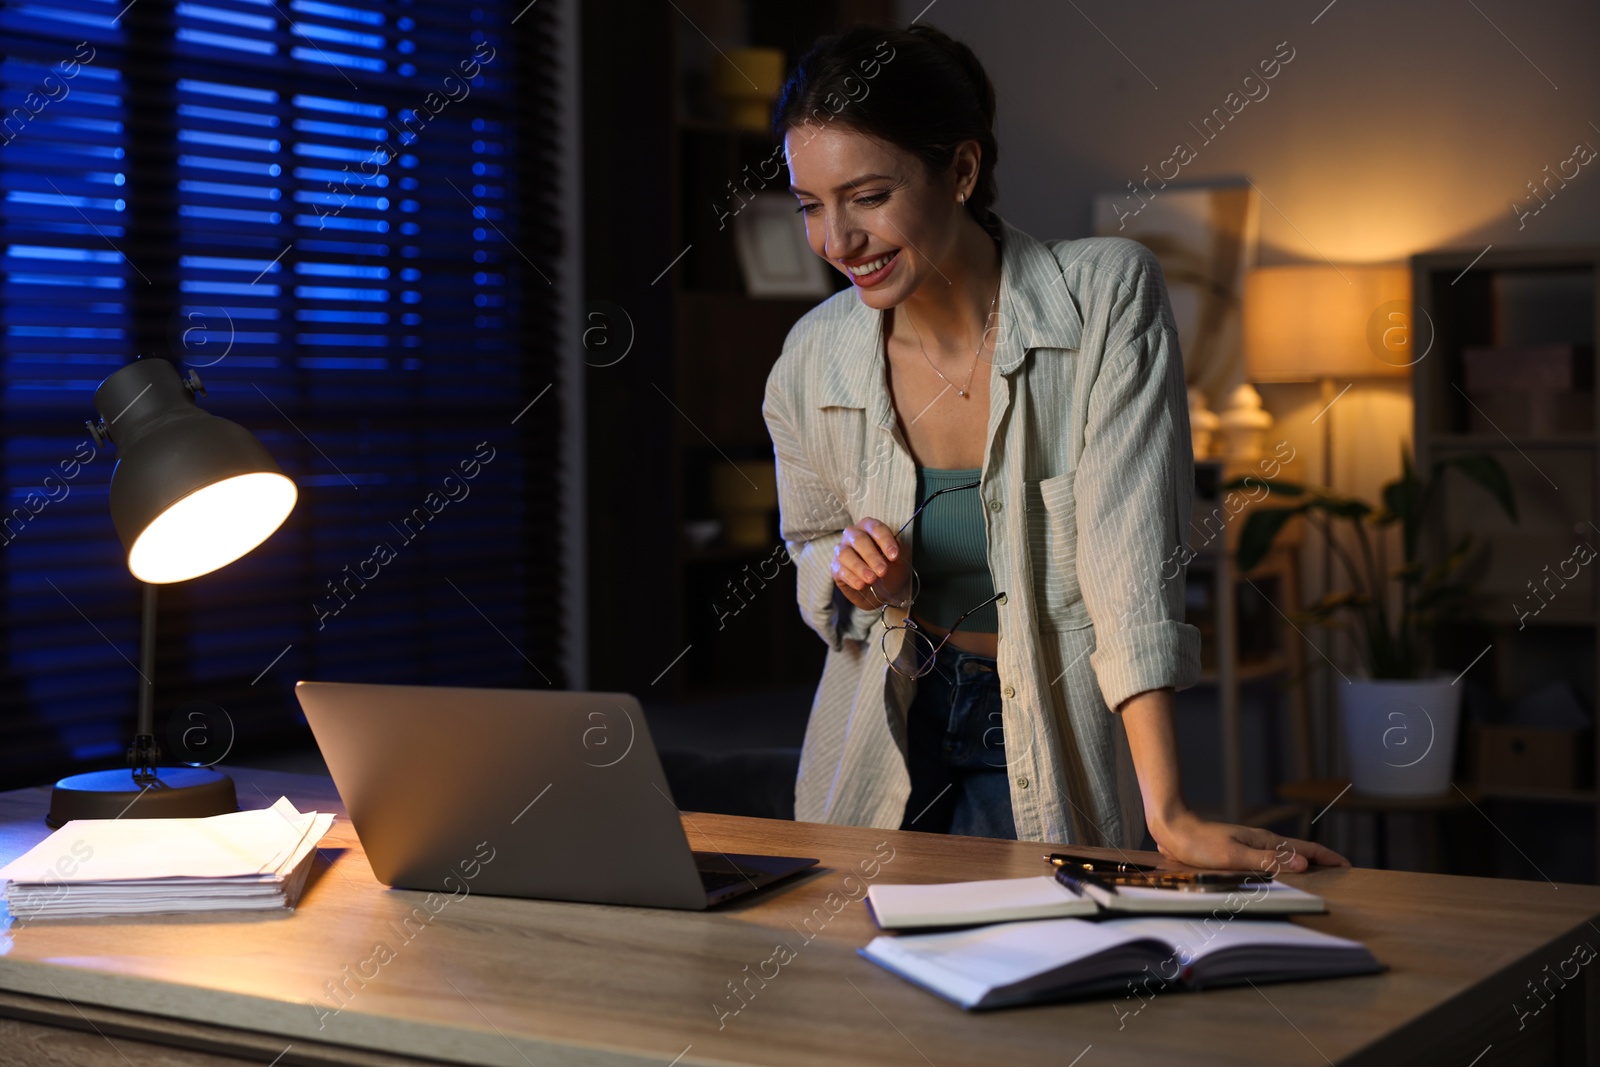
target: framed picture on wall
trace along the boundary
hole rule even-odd
[[[827,268],[809,246],[803,218],[797,213],[795,197],[787,194],[759,192],[734,218],[734,239],[741,272],[748,295],[757,298],[823,298],[832,294]]]
[[[1246,381],[1242,344],[1242,300],[1246,275],[1257,263],[1258,195],[1249,183],[1241,179],[1232,182],[1152,190],[1147,200],[1123,193],[1097,195],[1094,205],[1094,233],[1099,236],[1120,236],[1134,239],[1150,248],[1161,263],[1183,354],[1188,385],[1203,392],[1212,408],[1221,408],[1235,387]]]

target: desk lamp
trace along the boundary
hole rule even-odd
[[[157,585],[188,580],[225,566],[257,547],[281,525],[296,504],[297,488],[248,430],[198,409],[195,397],[206,393],[195,371],[182,380],[173,364],[160,358],[141,358],[104,379],[93,397],[99,419],[85,423],[97,444],[114,443],[120,451],[109,492],[113,523],[124,546],[130,571],[143,585],[140,667],[142,678],[135,738],[127,753],[128,768],[71,775],[55,784],[46,823],[56,828],[73,819],[203,817],[238,810],[232,779],[207,767],[158,767],[161,751],[155,740],[153,720]]]

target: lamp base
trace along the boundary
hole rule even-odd
[[[142,787],[134,781],[132,770],[128,768],[78,774],[61,779],[54,787],[46,823],[54,830],[72,819],[166,818],[207,817],[239,810],[234,782],[226,775],[208,768],[180,767],[156,767],[155,780]]]

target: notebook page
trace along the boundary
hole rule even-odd
[[[1115,895],[1090,884],[1085,891],[1109,910],[1126,913],[1138,912],[1178,914],[1208,914],[1221,909],[1225,914],[1239,912],[1276,913],[1292,912],[1319,913],[1326,911],[1326,903],[1319,897],[1283,882],[1254,882],[1250,887],[1226,892],[1188,892],[1172,889],[1132,885],[1117,885]]]
[[[1145,938],[1144,932],[1120,929],[1113,924],[1067,918],[998,925],[951,932],[875,937],[863,951],[868,958],[969,1008],[991,990],[1015,983]]]
[[[923,925],[950,925],[1096,913],[1097,905],[1089,898],[1079,896],[1048,875],[1018,878],[935,884],[876,884],[868,888],[868,899],[875,916],[882,928]]]
[[[1365,951],[1365,947],[1358,942],[1328,934],[1285,920],[1254,920],[1238,918],[1208,918],[1152,917],[1109,919],[1101,925],[1115,927],[1130,936],[1156,938],[1174,947],[1181,962],[1187,964],[1230,949],[1246,948],[1306,954],[1318,950],[1336,949]]]

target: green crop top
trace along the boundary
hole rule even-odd
[[[947,629],[962,614],[995,594],[987,559],[987,541],[981,494],[977,488],[942,495],[928,504],[913,524],[913,565],[920,580],[920,589],[912,613],[931,623]],[[979,468],[952,470],[919,467],[916,471],[916,498],[919,503],[938,490],[977,481],[982,473]],[[992,633],[998,632],[997,605],[988,604],[962,622],[962,631]]]

